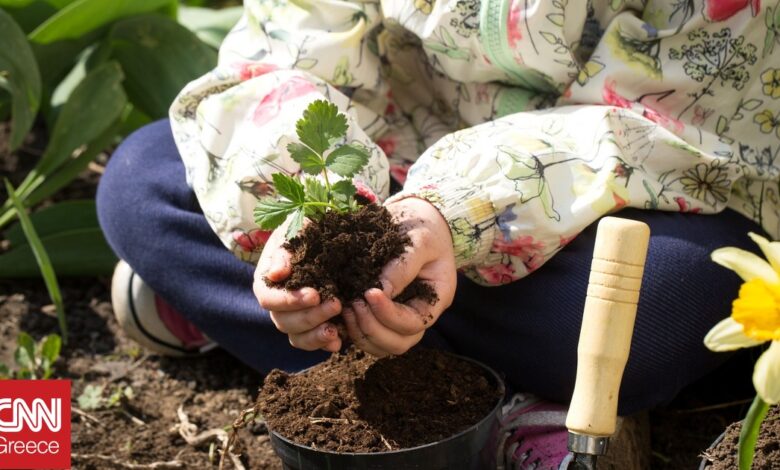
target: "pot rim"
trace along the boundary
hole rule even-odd
[[[491,375],[496,380],[500,393],[496,404],[481,420],[465,429],[444,439],[435,441],[414,447],[384,452],[336,452],[322,449],[318,449],[291,441],[269,427],[270,434],[275,438],[280,440],[289,445],[307,450],[307,451],[340,456],[353,456],[357,457],[366,456],[377,456],[397,454],[407,452],[415,451],[457,439],[471,431],[475,428],[480,427],[493,418],[503,405],[505,401],[506,387],[505,382],[495,370],[481,362],[469,357],[439,350],[439,351],[454,357],[468,361],[480,367]],[[296,373],[299,374],[305,372],[311,368],[308,368]]]

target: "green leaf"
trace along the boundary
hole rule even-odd
[[[11,97],[12,111],[11,109],[12,122],[9,148],[13,151],[19,147],[32,126],[40,104],[41,96],[41,82],[40,73],[32,50],[22,30],[8,13],[0,9],[0,64],[0,88],[7,90]]]
[[[121,85],[123,74],[117,63],[112,61],[102,65],[90,72],[73,91],[67,102],[63,105],[54,128],[51,133],[51,140],[35,170],[37,174],[47,176],[69,159],[74,151],[81,146],[90,142],[103,133],[121,115],[126,103],[126,97]]]
[[[5,186],[8,195],[16,209],[20,222],[39,267],[51,299],[55,305],[56,309],[63,342],[67,344],[67,327],[63,302],[56,276],[48,255],[36,233],[35,229],[30,220],[21,202],[17,197],[14,189],[9,181],[5,179]]]
[[[304,184],[305,188],[306,197],[307,201],[316,202],[328,202],[328,195],[326,187],[318,180],[315,178],[305,178]]]
[[[94,227],[98,227],[95,200],[69,200],[46,207],[30,215],[31,221],[36,228],[39,237],[44,238],[55,233]],[[12,249],[27,243],[20,223],[16,224],[7,230],[4,234]]]
[[[332,145],[345,136],[348,128],[347,121],[345,115],[341,114],[335,105],[323,100],[316,100],[310,104],[304,112],[302,118],[296,122],[296,126],[297,134],[300,140],[315,152],[321,155]]]
[[[109,36],[114,58],[119,61],[126,76],[125,88],[132,103],[154,120],[167,117],[170,105],[184,86],[191,81],[203,75],[216,66],[217,58],[216,52],[197,38],[193,33],[171,19],[158,15],[145,15],[120,21],[112,29]]]
[[[218,49],[227,34],[242,16],[244,9],[240,6],[233,7],[216,10],[208,8],[180,6],[179,11],[178,21],[194,33],[199,39],[213,48]]]
[[[79,407],[83,410],[95,410],[102,407],[103,400],[102,396],[104,388],[104,385],[97,385],[89,384],[84,389],[77,399]]]
[[[291,143],[287,145],[287,149],[292,159],[300,165],[302,171],[309,174],[319,174],[325,167],[325,163],[320,156],[305,145],[298,143]]]
[[[285,174],[281,173],[274,173],[272,176],[275,188],[278,194],[299,205],[303,204],[305,198],[303,185],[296,179]]]
[[[110,275],[117,261],[116,257],[106,241],[102,231],[97,225],[93,227],[67,231],[52,234],[41,239],[42,244],[50,255],[50,262],[54,271],[61,277],[77,277]],[[34,278],[40,275],[36,262],[36,258],[33,248],[27,244],[15,248],[0,255],[0,279]]]
[[[50,334],[43,338],[40,343],[40,357],[47,359],[52,363],[53,363],[59,358],[61,349],[61,338],[56,334]]]
[[[304,215],[303,208],[299,208],[294,214],[287,228],[285,236],[287,240],[289,240],[295,237],[301,229],[303,225]]]
[[[0,8],[21,8],[27,6],[35,0],[0,0]]]
[[[31,336],[25,332],[20,332],[17,338],[17,347],[14,354],[15,362],[21,367],[33,371],[35,368],[35,343]]]
[[[335,183],[331,188],[333,192],[344,196],[348,198],[354,196],[356,192],[356,188],[352,182],[348,180],[342,180]]]
[[[264,197],[259,200],[254,210],[254,215],[255,221],[261,229],[267,230],[271,230],[276,228],[283,223],[288,216],[299,207],[299,204],[289,201],[284,201],[278,200],[272,197]]]
[[[150,12],[160,9],[170,4],[173,0],[76,0],[51,17],[32,32],[29,36],[30,40],[37,43],[46,44],[59,40],[76,38],[119,19]]]
[[[769,405],[762,400],[760,396],[756,395],[742,424],[738,444],[738,454],[739,470],[750,470],[752,466],[756,442],[760,429],[762,423],[767,414]]]
[[[2,363],[0,363],[0,379],[10,379],[12,374],[8,366]]]
[[[6,8],[7,13],[11,15],[26,35],[51,16],[57,12],[57,9],[45,1],[39,0],[35,0],[24,2],[27,4],[17,7],[7,7],[3,6],[4,0],[0,0],[0,8]]]
[[[341,176],[347,177],[351,177],[358,173],[368,162],[370,155],[364,147],[353,144],[345,144],[329,154],[326,159],[326,165],[327,169]]]
[[[56,86],[51,94],[50,105],[51,109],[47,117],[51,123],[55,123],[61,108],[68,100],[76,88],[84,79],[90,71],[105,63],[109,60],[110,49],[106,42],[102,41],[88,47],[79,54],[73,67],[68,73]]]
[[[87,146],[81,155],[68,161],[54,173],[44,178],[35,178],[34,182],[29,185],[26,192],[21,192],[17,188],[17,194],[22,196],[26,205],[33,206],[65,186],[83,171],[94,158],[111,144],[119,128],[118,120]],[[0,227],[4,226],[13,219],[16,213],[15,209],[11,207],[10,202],[2,207],[6,211],[0,215]]]

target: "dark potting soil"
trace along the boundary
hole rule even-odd
[[[473,363],[435,350],[419,348],[400,356],[377,359],[353,347],[342,353],[335,353],[326,361],[300,374],[290,374],[274,369],[266,377],[258,399],[258,405],[270,429],[295,442],[315,448],[338,452],[382,452],[418,446],[452,436],[478,422],[490,412],[501,397],[497,384]]]
[[[769,411],[761,427],[755,448],[755,453],[752,470],[775,470],[780,469],[780,406],[773,406]],[[737,454],[739,434],[741,430],[741,422],[732,423],[726,430],[724,438],[718,444],[704,452],[704,458],[711,462],[705,468],[709,470],[732,470],[738,468]]]
[[[402,255],[411,241],[384,207],[373,204],[362,206],[358,212],[343,214],[327,212],[321,221],[308,224],[299,235],[287,242],[284,246],[292,255],[292,275],[281,282],[267,281],[270,286],[291,290],[312,287],[318,291],[322,299],[339,298],[344,305],[361,298],[369,288],[380,288],[379,275],[388,262]],[[415,297],[434,305],[439,297],[430,285],[417,279],[395,298],[400,303]]]

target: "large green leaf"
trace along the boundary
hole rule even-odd
[[[42,24],[29,35],[31,41],[44,44],[60,40],[76,38],[97,28],[122,18],[154,11],[169,6],[174,0],[76,0],[65,7]]]
[[[67,101],[75,89],[84,79],[90,71],[105,63],[109,60],[110,50],[107,42],[98,42],[86,48],[78,57],[71,71],[57,84],[52,93],[50,101],[50,118],[52,122],[56,122],[60,109]]]
[[[117,260],[107,243],[102,232],[99,227],[57,233],[41,238],[41,242],[48,253],[51,264],[59,276],[85,276],[108,275],[112,272]],[[0,255],[0,278],[34,278],[40,275],[33,252],[30,245],[23,245]]]
[[[216,65],[216,52],[201,41],[191,32],[171,19],[158,15],[146,15],[120,21],[112,29],[109,36],[114,56],[121,64],[126,77],[125,88],[132,103],[151,118],[156,119],[167,116],[170,105],[176,96],[188,82],[206,73]]]
[[[121,114],[126,104],[126,96],[121,85],[123,76],[119,65],[112,61],[99,66],[89,73],[72,92],[67,102],[63,105],[51,134],[50,141],[41,159],[36,166],[35,172],[45,177],[65,162],[77,148],[90,142],[104,132]]]
[[[12,125],[9,145],[11,150],[18,148],[33,124],[40,103],[41,91],[41,81],[39,71],[32,51],[22,30],[8,13],[0,9],[0,67],[0,87],[8,91],[11,96],[12,107],[11,111]]]
[[[0,8],[4,8],[9,15],[11,15],[24,32],[27,34],[33,30],[51,16],[58,11],[57,9],[44,0],[29,0],[25,2],[19,2],[4,0],[0,0]],[[4,6],[8,3],[16,3],[16,6]]]
[[[243,7],[239,6],[216,10],[207,8],[180,6],[178,19],[180,23],[196,34],[202,41],[216,49],[218,49],[226,35],[238,21],[243,13]]]
[[[32,206],[45,199],[65,186],[78,176],[98,154],[106,149],[113,143],[124,119],[124,115],[116,121],[98,137],[92,141],[78,157],[69,160],[54,173],[44,178],[38,178],[29,186],[27,191],[23,193],[17,189],[17,195],[24,196],[24,203],[28,206]],[[14,218],[16,211],[9,203],[2,207],[4,212],[0,216],[0,227],[4,226]]]
[[[41,238],[60,232],[98,227],[98,223],[95,200],[71,200],[52,205],[42,209],[30,215],[31,221],[35,227],[38,234]],[[27,243],[20,223],[16,224],[7,230],[4,234],[12,249]]]

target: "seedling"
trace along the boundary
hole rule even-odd
[[[264,230],[276,229],[292,214],[286,234],[288,240],[294,237],[301,228],[305,217],[319,222],[327,211],[343,213],[356,211],[359,207],[354,197],[356,190],[350,179],[369,163],[369,151],[359,143],[344,143],[348,127],[346,116],[338,111],[337,106],[322,100],[311,102],[295,125],[299,142],[290,143],[287,148],[292,159],[299,163],[302,172],[309,175],[322,175],[322,181],[312,177],[304,176],[300,178],[280,173],[273,174],[273,181],[278,197],[267,196],[259,200],[254,212],[255,222]],[[329,171],[346,179],[331,183]]]
[[[134,398],[134,394],[133,390],[130,386],[120,385],[114,385],[110,387],[103,385],[98,385],[89,384],[85,388],[77,400],[80,408],[84,410],[92,410],[118,408],[124,405]],[[104,396],[108,390],[108,397]]]
[[[46,336],[36,343],[30,335],[24,332],[20,332],[17,338],[17,347],[14,354],[14,359],[17,366],[14,370],[5,364],[0,364],[0,379],[49,379],[54,372],[53,365],[59,357],[61,348],[61,339],[59,335],[54,334]]]

